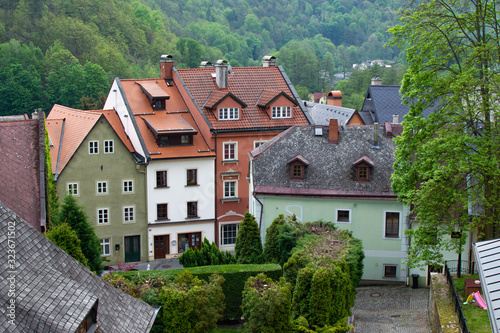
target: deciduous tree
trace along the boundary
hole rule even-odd
[[[403,202],[414,207],[419,228],[407,232],[412,237],[408,264],[412,266],[440,263],[442,249],[462,252],[466,233],[476,228],[496,224],[500,216],[500,166],[500,141],[498,121],[499,111],[499,88],[500,28],[498,18],[498,2],[489,0],[424,0],[419,5],[403,10],[402,24],[390,29],[394,36],[393,43],[406,49],[409,68],[404,77],[402,91],[407,101],[411,103],[409,115],[405,116],[404,131],[397,139],[396,161],[394,165],[393,188]],[[432,106],[435,111],[426,119],[422,114],[423,110]],[[451,232],[459,232],[458,238],[450,238]]]

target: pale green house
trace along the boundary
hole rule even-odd
[[[115,110],[83,111],[55,105],[47,118],[47,128],[51,144],[51,153],[53,173],[57,184],[57,191],[61,201],[67,193],[76,197],[85,210],[100,240],[105,266],[123,262],[147,261],[148,257],[145,174],[145,165],[140,155],[136,153],[127,137]]]
[[[397,201],[397,195],[392,192],[390,177],[393,169],[395,145],[393,138],[394,132],[401,132],[401,125],[387,123],[383,125],[357,126],[339,127],[335,118],[328,126],[295,126],[277,136],[265,144],[250,152],[251,166],[251,198],[250,211],[258,220],[263,240],[266,230],[279,214],[290,215],[295,214],[298,220],[303,222],[321,220],[334,222],[338,228],[353,230],[353,236],[362,240],[365,255],[362,281],[366,282],[411,284],[411,274],[420,274],[419,285],[426,285],[427,275],[425,270],[415,269],[410,270],[403,264],[408,254],[408,240],[403,231],[412,227],[408,214],[409,210],[403,203]]]

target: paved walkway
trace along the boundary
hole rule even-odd
[[[428,317],[429,295],[429,289],[412,289],[408,287],[396,286],[372,286],[368,287],[358,287],[354,309],[355,331],[357,333],[431,333]]]

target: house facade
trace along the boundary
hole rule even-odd
[[[161,60],[162,76],[156,79],[128,80],[115,79],[104,107],[115,109],[135,150],[141,154],[147,162],[146,180],[148,239],[148,261],[182,253],[189,248],[200,247],[204,237],[213,242],[215,238],[215,210],[214,195],[215,155],[194,118],[191,109],[180,95],[178,85],[170,76],[166,76],[165,65],[169,65],[171,73],[171,61],[167,58]]]
[[[233,250],[240,223],[243,219],[245,211],[249,210],[249,167],[248,152],[266,142],[290,126],[309,124],[311,120],[307,111],[282,68],[277,66],[275,57],[265,57],[262,67],[230,67],[227,62],[220,60],[214,65],[205,62],[201,68],[176,69],[171,61],[166,68],[165,75],[173,80],[189,108],[195,111],[193,115],[201,131],[207,139],[209,145],[216,155],[215,172],[215,194],[216,240],[221,250]]]
[[[124,130],[116,112],[112,110],[83,111],[55,105],[49,114],[46,121],[51,145],[51,160],[58,193],[61,200],[68,194],[73,195],[84,208],[93,227],[100,240],[104,265],[113,265],[120,262],[146,261],[148,244],[147,232],[145,164],[141,156],[136,153]]]

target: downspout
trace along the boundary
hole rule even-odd
[[[217,132],[215,129],[214,133],[215,145],[215,151],[216,157],[214,163],[214,199],[215,197],[214,206],[214,213],[215,222],[214,220],[215,241],[217,245],[217,248],[220,248],[219,239],[219,232],[218,213],[217,209],[218,205],[218,201],[219,199],[217,195],[217,165],[219,160],[217,154]]]
[[[259,230],[262,230],[262,223],[263,209],[263,205],[261,201],[257,198],[254,191],[253,192],[253,197],[258,201],[261,206],[261,210],[259,220]]]
[[[407,277],[406,286],[409,287],[410,283],[410,269],[408,265],[407,266]],[[410,219],[410,214],[408,214],[407,216],[408,222],[408,226],[410,231],[412,228],[412,223]],[[409,254],[409,250],[411,245],[411,237],[408,236],[408,248],[407,255]]]

